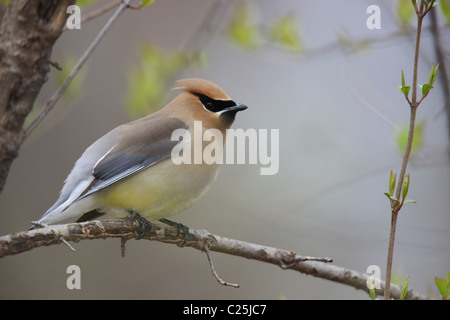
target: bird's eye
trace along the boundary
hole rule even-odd
[[[201,103],[202,103],[205,109],[211,112],[216,113],[221,113],[228,108],[232,106],[236,106],[235,102],[231,100],[227,100],[213,99],[204,95],[200,94],[197,94]]]

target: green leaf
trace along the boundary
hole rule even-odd
[[[409,94],[410,88],[410,86],[406,86],[405,78],[404,76],[404,72],[402,69],[401,74],[401,86],[399,87],[400,91],[404,94],[407,99]]]
[[[439,3],[440,8],[443,15],[448,25],[449,23],[450,25],[450,0],[440,0]]]
[[[396,129],[395,134],[395,144],[399,152],[403,154],[405,151],[407,143],[409,131],[409,124],[400,126]],[[418,122],[415,127],[415,131],[412,145],[411,156],[413,156],[422,149],[424,142],[424,122]]]
[[[423,84],[421,88],[422,94],[423,96],[427,95],[429,91],[434,87],[428,84],[424,84],[424,86]]]
[[[142,0],[141,4],[140,5],[141,8],[152,4],[155,0]]]
[[[261,41],[261,36],[259,28],[255,21],[255,9],[247,4],[243,2],[238,4],[235,8],[232,17],[233,17],[229,23],[226,29],[227,34],[232,43],[239,47],[247,50],[251,50],[255,49],[260,45]]]
[[[396,173],[393,173],[392,169],[390,173],[389,186],[389,192],[391,196],[394,192],[396,181]]]
[[[412,17],[414,16],[415,12],[413,5],[411,5],[411,1],[409,0],[398,0],[397,4],[396,9],[397,16],[402,26],[405,27],[408,25]]]
[[[408,290],[408,289],[410,278],[411,277],[407,276],[403,285],[400,296],[399,300],[404,300],[406,297]]]
[[[434,81],[433,77],[434,71],[434,62],[433,64],[429,75],[428,84],[432,85]]]
[[[402,199],[405,199],[407,194],[408,194],[410,179],[410,174],[406,174],[402,184]]]
[[[436,285],[438,288],[440,293],[443,300],[449,300],[450,298],[450,273],[448,273],[444,279],[442,279],[435,277],[435,281]]]
[[[298,22],[293,15],[287,15],[287,16],[277,19],[269,29],[269,33],[270,39],[280,45],[288,51],[292,53],[299,53],[302,49],[302,42],[299,33],[299,29]]]
[[[402,87],[400,88],[401,92],[406,96],[404,97],[408,97],[410,89],[410,86],[405,86],[407,87]]]
[[[439,67],[439,63],[438,63],[435,68],[434,66],[434,62],[433,64],[430,72],[428,83],[429,85],[433,85],[434,82],[436,78],[438,69]]]
[[[385,192],[384,194],[391,200],[398,201],[398,200],[395,196],[390,194],[391,193]]]
[[[368,284],[370,296],[372,300],[376,300],[376,294],[373,282],[372,283],[372,278],[369,278],[368,280]]]
[[[411,203],[418,203],[414,200],[410,199],[406,199],[404,202],[404,204]]]

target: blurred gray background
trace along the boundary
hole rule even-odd
[[[186,40],[197,38],[208,59],[205,66],[184,68],[173,78],[201,77],[219,84],[233,99],[249,106],[248,110],[238,114],[233,128],[280,129],[280,171],[274,176],[259,175],[260,165],[224,165],[212,189],[198,204],[172,218],[195,229],[203,229],[227,237],[295,251],[300,254],[332,257],[335,264],[364,272],[369,265],[379,265],[384,275],[390,226],[390,206],[385,194],[390,170],[399,171],[402,157],[394,142],[396,129],[409,123],[409,107],[399,90],[401,69],[405,70],[406,82],[411,83],[414,48],[413,35],[395,36],[399,28],[395,1],[330,1],[264,0],[247,2],[255,12],[254,18],[263,28],[279,17],[293,15],[297,19],[305,55],[295,55],[267,43],[248,51],[233,45],[225,31],[238,1],[222,1],[220,18],[201,27],[216,0],[159,0],[140,11],[127,10],[108,33],[84,68],[83,89],[77,100],[62,100],[23,146],[11,169],[6,186],[0,197],[0,236],[25,229],[54,203],[68,173],[85,148],[114,127],[131,119],[124,107],[124,97],[128,89],[127,72],[137,64],[139,43],[150,42],[165,51],[186,47]],[[369,299],[367,294],[349,287],[247,259],[212,252],[216,270],[225,281],[240,283],[241,289],[220,286],[212,275],[205,255],[197,250],[149,241],[128,241],[125,259],[121,257],[119,239],[75,242],[75,254],[63,245],[39,248],[25,253],[0,259],[0,299]],[[404,207],[399,215],[393,269],[403,278],[409,275],[411,288],[426,294],[430,286],[437,296],[434,277],[443,278],[450,270],[450,184],[448,134],[439,77],[435,88],[419,108],[417,119],[423,123],[423,146],[410,161],[411,184],[408,197],[418,202]],[[54,47],[53,60],[58,61],[68,55],[80,57],[110,16],[111,12],[81,25],[81,30],[65,31]],[[436,60],[427,16],[424,28],[418,82],[425,83],[432,63]],[[367,49],[351,52],[337,44],[344,33],[353,39],[376,39]],[[372,3],[381,7],[381,30],[368,30],[366,9]],[[68,290],[66,268],[73,263],[81,268],[81,290]],[[57,87],[50,80],[41,92],[35,107],[41,107]],[[442,15],[437,15],[448,59],[450,36]],[[84,14],[109,2],[100,1],[82,10]],[[193,36],[199,30],[205,34]]]

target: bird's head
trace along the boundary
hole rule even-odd
[[[234,101],[217,85],[209,81],[196,78],[186,79],[177,81],[177,87],[173,89],[182,92],[172,103],[174,103],[173,107],[183,114],[187,114],[195,120],[200,120],[206,122],[206,127],[215,127],[219,129],[228,129],[234,121],[237,112],[247,109],[247,106]]]

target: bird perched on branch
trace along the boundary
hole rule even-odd
[[[200,197],[204,195],[216,178],[219,164],[199,164],[177,163],[173,158],[174,147],[184,147],[183,151],[195,151],[190,138],[172,140],[173,132],[178,129],[191,133],[194,127],[194,122],[201,121],[201,135],[205,130],[213,129],[222,134],[225,143],[226,130],[233,124],[237,112],[246,109],[245,105],[236,103],[217,85],[202,79],[185,79],[177,82],[178,87],[174,89],[182,92],[177,97],[160,110],[143,118],[118,126],[99,139],[86,149],[68,176],[57,201],[37,222],[41,224],[52,224],[72,220],[79,222],[91,220],[105,214],[115,217],[125,217],[135,212],[149,221],[164,219],[176,214],[194,204]],[[203,142],[201,151],[206,146]]]

